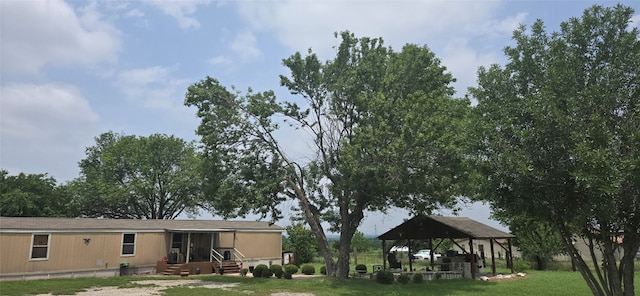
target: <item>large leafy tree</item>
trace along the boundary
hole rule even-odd
[[[277,101],[273,92],[253,93],[250,88],[246,94],[224,87],[218,80],[209,77],[189,87],[184,104],[197,107],[201,123],[197,131],[204,145],[205,165],[205,191],[211,199],[212,211],[223,216],[242,216],[252,212],[279,218],[281,213],[277,205],[289,199],[297,201],[299,213],[315,236],[320,254],[324,257],[328,276],[348,277],[350,243],[366,211],[383,211],[393,206],[407,208],[416,213],[425,213],[442,206],[452,206],[458,191],[457,183],[467,170],[461,156],[464,129],[469,108],[469,101],[452,99],[453,90],[449,83],[455,81],[426,46],[405,45],[399,53],[383,45],[382,39],[358,38],[346,31],[335,36],[342,38],[334,59],[322,63],[311,50],[304,56],[298,52],[283,61],[291,74],[281,76],[281,83],[295,96],[289,100]],[[279,118],[310,136],[308,162],[300,163],[288,156],[275,134],[279,129]],[[325,221],[331,230],[340,233],[340,246],[336,263],[326,237]]]
[[[512,217],[526,216],[553,226],[561,235],[563,243],[594,295],[634,295],[633,257],[640,244],[640,77],[640,42],[637,28],[628,27],[634,10],[623,6],[608,8],[593,6],[585,11],[581,18],[574,18],[562,23],[559,32],[547,34],[542,21],[537,21],[528,32],[524,26],[514,32],[515,46],[504,49],[509,61],[504,67],[494,66],[479,71],[479,87],[471,91],[478,101],[477,111],[481,121],[477,124],[483,132],[479,135],[482,165],[488,178],[483,191],[496,207]],[[575,235],[591,243],[592,270],[572,244]],[[613,256],[617,247],[624,248],[624,255],[619,261]],[[602,251],[603,260],[597,262],[596,251]]]
[[[193,146],[181,139],[166,135],[154,134],[147,137],[139,137],[108,132],[96,137],[96,144],[86,150],[86,158],[80,162],[81,176],[70,184],[81,205],[82,215],[93,217],[149,219],[173,219],[184,212],[195,214],[201,205],[202,197],[199,174],[199,158]]]
[[[21,173],[14,176],[10,176],[7,170],[0,170],[0,216],[15,217],[76,217],[78,213],[70,193],[66,190],[66,186],[56,184],[56,180],[46,174],[27,174]]]

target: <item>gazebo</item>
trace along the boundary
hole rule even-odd
[[[515,236],[466,217],[455,217],[433,216],[418,215],[379,236],[378,239],[382,240],[383,256],[383,267],[386,271],[386,261],[384,257],[389,251],[386,246],[386,241],[390,240],[395,242],[393,245],[402,240],[407,240],[410,246],[411,240],[428,240],[429,244],[429,249],[434,250],[439,244],[433,247],[433,239],[449,239],[465,253],[474,256],[473,241],[478,239],[489,240],[493,275],[496,275],[494,249],[494,244],[496,244],[505,250],[507,259],[512,272],[514,273],[511,241]],[[469,249],[468,251],[457,243],[456,239],[469,239]],[[471,259],[471,278],[476,279],[476,260]],[[432,265],[434,262],[433,251],[432,250],[430,259]],[[507,246],[497,240],[506,240]],[[410,259],[410,268],[413,269],[412,264]],[[408,252],[412,252],[411,247]]]

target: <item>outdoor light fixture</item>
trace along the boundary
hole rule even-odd
[[[83,240],[85,245],[88,245],[91,239],[87,236],[85,236],[85,238]]]

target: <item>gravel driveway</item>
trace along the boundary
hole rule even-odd
[[[143,280],[141,281],[134,281],[133,283],[140,286],[138,287],[125,288],[111,287],[101,287],[91,288],[86,291],[80,292],[74,295],[83,296],[108,296],[119,295],[138,296],[159,295],[163,295],[162,290],[172,287],[182,286],[206,288],[216,289],[220,289],[224,290],[230,287],[234,287],[238,285],[238,283],[220,283],[198,280]],[[280,292],[272,294],[272,296],[314,296],[310,293],[296,293]],[[39,296],[50,296],[53,294],[40,294]]]

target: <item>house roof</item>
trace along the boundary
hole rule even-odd
[[[419,215],[401,224],[379,236],[378,239],[385,240],[418,239],[443,238],[451,238],[496,239],[502,239],[515,238],[515,236],[466,217],[455,217],[433,216]]]
[[[0,217],[0,232],[25,232],[44,231],[67,232],[79,232],[94,231],[98,232],[107,231],[119,231],[123,230],[130,231],[161,232],[165,231],[182,232],[228,232],[232,231],[245,232],[251,232],[255,231],[266,232],[282,232],[284,228],[268,222],[254,221],[203,220],[149,220],[127,219],[106,219],[84,218],[56,218],[34,217]]]

